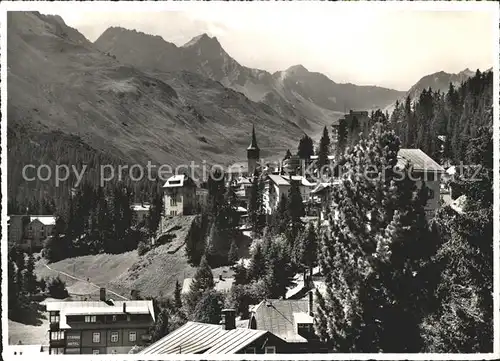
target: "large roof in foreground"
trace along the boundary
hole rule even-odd
[[[268,331],[289,343],[295,343],[308,342],[305,338],[299,335],[296,330],[296,320],[294,316],[296,314],[307,314],[308,310],[308,301],[303,299],[299,300],[284,300],[270,299],[260,303],[254,310],[252,317],[255,318],[257,329],[266,330]]]
[[[409,149],[401,148],[398,153],[398,166],[404,167],[405,162],[409,162],[415,171],[425,171],[441,173],[445,172],[444,168],[440,165],[424,152],[420,149]]]
[[[243,328],[237,328],[230,330],[225,330],[219,325],[208,324],[195,322],[187,322],[186,324],[172,332],[143,350],[138,354],[186,354],[201,353],[232,354],[236,353],[267,333],[268,331],[254,330]]]

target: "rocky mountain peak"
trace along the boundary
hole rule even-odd
[[[192,38],[190,41],[183,45],[184,48],[193,47],[201,47],[222,48],[217,38],[215,37],[210,37],[208,34],[204,33],[202,34]]]
[[[297,74],[302,75],[300,74],[305,74],[309,73],[308,69],[307,69],[302,65],[300,64],[289,67],[286,71],[287,73],[292,74]]]

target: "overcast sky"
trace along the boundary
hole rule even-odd
[[[67,24],[83,33],[89,40],[94,41],[109,26],[119,26],[161,36],[167,41],[182,45],[193,37],[202,33],[217,37],[225,50],[242,65],[274,72],[298,64],[304,65],[308,70],[322,72],[337,82],[349,82],[361,85],[378,85],[405,91],[423,76],[437,71],[458,72],[466,68],[484,70],[493,66],[494,52],[494,14],[483,11],[420,11],[379,9],[371,8],[360,12],[359,7],[335,6],[329,2],[301,3],[301,7],[284,4],[278,7],[255,6],[240,2],[238,6],[226,6],[209,2],[210,6],[192,6],[186,11],[138,12],[90,12],[60,9],[56,6],[41,12],[61,15]]]

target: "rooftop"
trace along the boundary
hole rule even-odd
[[[190,185],[197,186],[191,178],[184,174],[179,174],[181,175],[176,175],[172,176],[167,180],[163,186],[163,188],[173,188],[182,187],[189,184]]]
[[[230,330],[225,330],[219,325],[208,324],[195,322],[187,322],[186,324],[172,332],[143,350],[138,354],[181,354],[204,353],[233,354],[239,351],[259,338],[267,333],[266,331],[253,330],[245,328],[237,328]]]
[[[268,174],[268,178],[277,185],[280,186],[289,186],[290,184],[283,176],[279,175],[270,174],[269,176]]]
[[[151,206],[150,204],[143,203],[145,204],[139,203],[135,203],[130,207],[135,211],[149,211]]]
[[[36,220],[40,221],[43,225],[55,225],[56,219],[56,217],[54,216],[30,216],[30,223]]]
[[[425,153],[419,149],[407,149],[401,148],[398,153],[398,167],[404,167],[405,161],[409,162],[415,171],[429,171],[442,173],[446,170]]]
[[[297,334],[295,326],[294,313],[308,313],[308,301],[303,299],[299,300],[282,300],[272,299],[263,301],[254,309],[252,318],[253,316],[255,318],[257,329],[268,331],[289,343],[308,342],[305,338]]]
[[[215,288],[216,291],[223,292],[229,292],[234,282],[234,278],[223,278],[222,280],[219,278],[214,278]],[[184,294],[189,292],[191,283],[193,279],[191,278],[185,278],[183,282],[182,291],[180,292]]]
[[[151,314],[153,321],[155,318],[153,305],[153,301],[149,300],[134,300],[132,301],[113,301],[112,305],[102,301],[75,301],[47,302],[46,307],[47,311],[60,311],[61,316],[76,315],[110,315],[123,313],[123,306],[125,303],[126,312],[132,314]]]

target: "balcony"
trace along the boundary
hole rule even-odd
[[[50,340],[50,347],[53,348],[64,348],[66,345],[66,343],[64,339],[61,339],[57,340]]]

